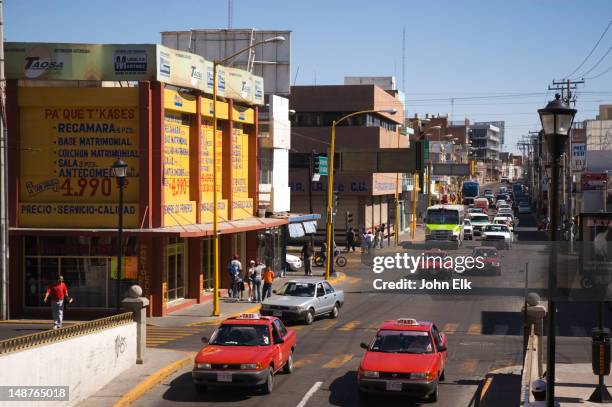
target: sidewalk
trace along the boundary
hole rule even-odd
[[[588,400],[598,382],[598,377],[592,374],[591,363],[582,363],[580,364],[556,364],[555,398],[562,407],[579,405],[585,407],[602,405]],[[514,366],[497,370],[487,374],[480,391],[480,403],[475,405],[481,407],[515,407],[519,405],[521,380],[521,366]],[[606,376],[604,381],[612,394],[612,377]]]
[[[93,395],[79,403],[79,406],[95,407],[120,406],[126,406],[135,401],[153,387],[173,373],[188,364],[193,363],[194,354],[174,350],[155,348],[146,348],[144,364],[139,365],[135,365],[130,368],[118,376]]]

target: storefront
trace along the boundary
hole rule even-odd
[[[150,301],[149,314],[159,316],[208,299],[214,284],[213,255],[213,193],[217,185],[220,283],[224,290],[228,285],[227,264],[236,253],[245,266],[251,258],[267,258],[276,269],[284,264],[277,254],[280,249],[280,230],[287,220],[257,217],[257,109],[263,102],[263,79],[234,68],[220,68],[216,130],[212,121],[213,108],[211,80],[212,64],[198,56],[155,45],[104,45],[7,43],[7,112],[9,145],[16,153],[9,156],[9,173],[13,182],[9,185],[10,215],[10,316],[48,315],[48,308],[41,302],[48,284],[62,274],[75,301],[71,306],[72,317],[86,317],[112,313],[131,285],[139,284]],[[46,50],[52,59],[63,60],[62,69],[25,73],[23,61],[32,53]],[[119,158],[128,164],[123,209],[118,207],[118,189],[110,166]],[[118,211],[123,210],[122,270],[117,270],[118,240]],[[118,53],[135,60],[124,67],[112,63]],[[115,81],[130,81],[130,87],[119,87]],[[213,146],[216,150],[217,169],[214,165]],[[79,86],[82,80],[88,80],[88,87]],[[129,67],[134,72],[122,72]]]

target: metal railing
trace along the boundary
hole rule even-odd
[[[524,362],[522,371],[521,388],[521,405],[526,405],[529,401],[531,390],[531,384],[534,379],[533,375],[538,376],[538,370],[537,366],[539,358],[538,355],[539,350],[537,337],[535,334],[535,325],[531,324],[530,333],[526,349]]]
[[[127,312],[70,326],[54,330],[50,330],[8,339],[0,341],[0,356],[14,352],[20,351],[60,341],[79,336],[134,322],[133,316],[133,312]]]

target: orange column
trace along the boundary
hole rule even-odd
[[[202,150],[202,131],[201,127],[202,123],[201,114],[201,96],[196,96],[196,111],[195,115],[191,115],[190,128],[190,183],[189,187],[190,191],[190,200],[195,201],[196,203],[196,223],[201,223],[201,197],[202,193],[201,186],[201,172]]]
[[[253,200],[253,216],[258,216],[258,210],[259,171],[258,150],[258,108],[254,107],[254,125],[250,126],[248,135],[249,139],[249,163],[248,167],[249,175],[249,195]]]
[[[222,172],[223,176],[222,187],[222,194],[223,198],[228,200],[228,219],[233,219],[233,167],[232,163],[233,149],[233,100],[228,100],[228,112],[229,118],[223,127],[222,146]]]
[[[140,150],[139,161],[139,183],[140,189],[139,193],[140,209],[140,214],[141,218],[140,223],[141,227],[149,229],[152,225],[152,219],[151,212],[153,204],[152,183],[152,156],[151,152],[152,138],[152,100],[151,83],[148,81],[139,81],[139,146]]]
[[[160,82],[152,82],[152,140],[150,149],[152,158],[151,173],[152,205],[150,209],[152,218],[152,228],[163,227],[163,207],[164,203],[163,188],[162,182],[163,178],[164,134],[164,84]]]

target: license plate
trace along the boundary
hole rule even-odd
[[[392,381],[387,381],[386,384],[386,390],[389,391],[401,391],[402,389],[402,382]]]
[[[232,382],[232,374],[230,373],[218,373],[217,376],[217,381],[220,382]]]
[[[273,316],[280,317],[282,316],[282,311],[278,310],[274,310],[273,312]]]

